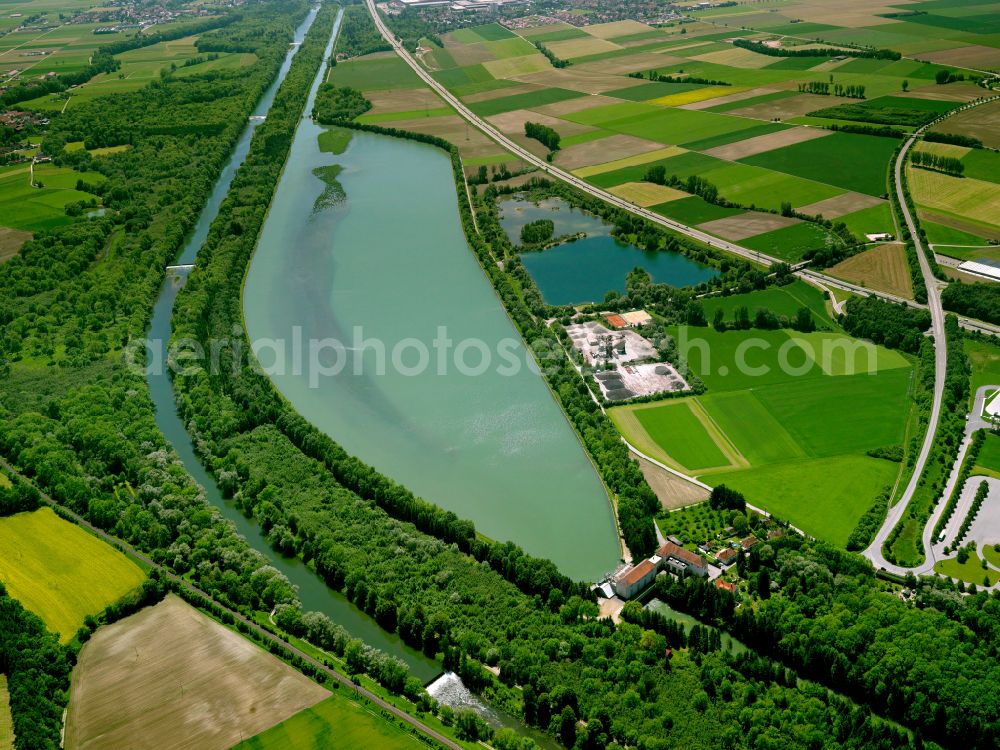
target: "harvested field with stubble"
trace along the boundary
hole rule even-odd
[[[778,119],[785,120],[806,115],[813,111],[826,107],[849,102],[853,100],[832,96],[824,96],[809,94],[800,95],[764,102],[737,109],[729,110],[727,114],[766,120]]]
[[[520,109],[491,116],[486,119],[504,133],[523,134],[526,121],[548,126],[554,129],[563,138],[573,135],[593,131],[595,128],[542,114],[526,109]]]
[[[623,159],[648,152],[657,151],[664,147],[660,143],[624,134],[617,134],[611,136],[565,148],[558,152],[555,162],[562,168],[572,170],[577,168],[591,165],[599,161]]]
[[[985,146],[992,148],[1000,148],[1000,101],[996,101],[962,112],[950,117],[934,126],[934,130],[940,132],[960,134],[979,138]]]
[[[669,187],[647,182],[629,182],[607,189],[613,194],[639,206],[646,207],[660,204],[679,199],[690,197],[688,193]]]
[[[65,750],[131,750],[135,748],[223,750],[278,723],[327,697],[329,692],[246,639],[204,615],[171,594],[164,601],[116,623],[99,629],[81,651],[73,676],[65,736]]]
[[[404,112],[422,109],[434,109],[444,107],[444,102],[429,88],[377,90],[367,93],[366,97],[372,102],[372,109],[366,114],[376,114],[392,112]]]
[[[840,195],[810,204],[805,205],[798,208],[801,213],[814,216],[821,215],[826,219],[830,219],[863,210],[886,202],[876,197],[856,192],[848,192]]]
[[[867,288],[881,291],[907,298],[913,298],[912,282],[903,246],[897,243],[886,243],[852,256],[825,271],[832,276],[861,285]]]
[[[591,37],[580,38],[549,42],[545,44],[557,57],[568,59],[618,50],[619,46],[603,39]]]
[[[1000,224],[1000,184],[969,178],[957,178],[926,169],[916,168],[909,166],[907,170],[907,179],[914,202],[919,205],[996,227]]]
[[[801,223],[801,220],[782,216],[777,214],[758,212],[749,212],[735,216],[727,217],[700,224],[698,228],[727,240],[736,241]]]
[[[33,238],[33,234],[30,232],[4,227],[0,227],[0,263],[3,263],[15,256],[26,241]]]
[[[672,510],[701,502],[708,499],[709,492],[698,486],[677,477],[659,466],[641,458],[633,457],[660,503],[661,507],[666,510]]]

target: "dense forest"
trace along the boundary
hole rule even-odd
[[[0,583],[0,674],[7,676],[15,744],[18,750],[57,750],[60,746],[63,712],[67,702],[72,668],[76,655],[60,645],[55,635],[47,631],[41,620],[9,595]]]
[[[363,4],[352,4],[345,8],[337,43],[336,56],[353,57],[392,49],[391,45],[383,39],[367,10]]]
[[[942,292],[942,303],[945,308],[956,313],[994,324],[1000,324],[1000,289],[995,284],[983,283],[964,283],[955,281],[949,284]]]
[[[917,589],[916,607],[883,593],[866,560],[789,535],[753,549],[744,565],[752,582],[764,574],[779,586],[780,596],[771,595],[733,613],[719,612],[718,591],[696,579],[659,585],[657,594],[671,605],[723,626],[756,651],[774,657],[806,678],[824,684],[912,727],[919,737],[932,738],[949,747],[995,748],[1000,740],[1000,663],[996,660],[1000,643],[1000,597],[994,592],[963,596],[946,582],[932,579],[908,579],[908,585]]]
[[[245,10],[240,21],[201,35],[202,49],[230,45],[253,49],[258,61],[245,68],[212,71],[181,78],[167,77],[139,90],[95,99],[54,118],[42,147],[61,164],[100,171],[107,179],[96,188],[108,214],[38,235],[0,270],[0,453],[60,501],[99,526],[132,543],[228,602],[249,609],[295,600],[295,590],[210,507],[157,428],[145,382],[122,355],[137,351],[129,342],[141,344],[166,266],[176,256],[257,100],[274,77],[289,45],[293,27],[305,17],[306,3],[259,4]],[[11,700],[19,749],[56,747],[62,711],[52,708],[53,721],[44,717],[53,679],[65,690],[67,681],[44,670],[60,670],[59,652],[45,653],[47,642],[34,621],[14,612],[21,624],[0,627],[1,636],[24,634],[40,651],[46,669],[26,672]],[[88,144],[129,143],[129,150],[97,158],[84,151],[62,153],[62,143],[81,140]],[[38,498],[18,483],[0,499],[6,512],[32,507]],[[333,9],[320,13],[318,48],[309,59],[305,48],[297,55],[316,70],[333,18]],[[0,671],[8,672],[16,654],[5,645],[0,651]]]

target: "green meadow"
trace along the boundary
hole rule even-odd
[[[729,319],[740,306],[752,312],[761,306],[787,316],[805,305],[828,330],[805,334],[787,330],[718,331],[703,327],[669,329],[689,367],[709,388],[705,394],[676,401],[620,407],[611,411],[612,418],[630,441],[649,454],[712,485],[725,484],[743,492],[749,501],[819,538],[841,546],[876,496],[895,481],[901,465],[866,455],[869,450],[902,444],[911,402],[912,364],[904,355],[841,334],[827,314],[823,294],[799,281],[789,287],[708,299],[703,303],[710,316],[720,309]]]
[[[337,690],[332,696],[261,733],[236,745],[232,750],[324,750],[375,747],[386,750],[412,750],[425,746],[421,741],[403,729],[376,713],[372,707],[341,695]]]

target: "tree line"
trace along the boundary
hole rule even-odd
[[[207,501],[194,480],[186,473],[156,425],[144,378],[127,368],[122,353],[129,340],[142,340],[166,265],[176,257],[254,107],[280,68],[296,25],[307,15],[306,2],[264,3],[247,8],[239,20],[202,36],[213,44],[251,45],[257,61],[239,69],[208,71],[181,78],[168,77],[140,89],[96,98],[55,117],[42,145],[59,165],[99,171],[107,177],[99,190],[108,215],[37,233],[0,271],[0,452],[55,498],[99,527],[116,534],[228,603],[248,612],[275,603],[296,601],[295,589],[263,561]],[[17,626],[0,625],[0,638],[19,633],[42,654],[39,669],[19,672],[18,694],[12,701],[18,748],[58,747],[61,710],[52,709],[53,725],[44,716],[62,659],[32,622],[18,620]],[[63,143],[121,138],[131,149],[98,158],[85,151],[63,152]],[[12,491],[3,493],[5,511],[28,510],[37,500],[16,480]],[[213,123],[211,128],[192,128],[183,134],[151,133],[139,125],[154,121],[164,124]],[[333,9],[319,13],[316,46],[312,62],[318,66],[333,17]],[[306,42],[292,66],[310,61]],[[312,74],[295,94],[301,106]],[[15,656],[29,658],[26,645]]]
[[[526,136],[539,141],[549,149],[551,158],[551,152],[559,151],[560,145],[560,137],[557,131],[547,125],[526,121],[524,125],[524,131]]]
[[[994,284],[977,282],[969,283],[955,281],[947,285],[942,292],[942,304],[950,311],[990,323],[1000,324],[1000,289]]]
[[[909,307],[903,303],[891,303],[873,295],[866,297],[850,297],[845,306],[846,313],[841,320],[841,324],[846,332],[857,338],[866,339],[891,349],[899,349],[911,354],[918,354],[924,333],[930,326],[931,321],[929,312],[923,309]]]
[[[739,38],[732,40],[733,45],[764,55],[779,57],[832,57],[847,56],[855,58],[868,58],[892,60],[898,60],[902,57],[901,53],[890,49],[852,48],[848,50],[833,48],[811,47],[806,48],[773,46],[764,43],[746,39]]]
[[[554,52],[539,41],[535,41],[533,44],[539,52],[547,58],[553,67],[558,69],[565,68],[571,65],[571,61],[564,59],[558,57]]]
[[[976,149],[981,149],[984,147],[982,141],[976,137],[961,134],[932,131],[924,132],[923,140],[929,142],[935,142],[956,145]]]
[[[684,75],[676,76],[658,73],[656,70],[650,70],[645,73],[639,72],[628,73],[628,77],[641,79],[645,78],[651,81],[665,83],[697,84],[719,86],[732,86],[729,82],[696,76],[690,75]]]
[[[911,154],[911,161],[913,165],[946,173],[955,176],[961,177],[964,173],[965,168],[961,159],[954,157],[935,154],[923,151],[913,151]]]

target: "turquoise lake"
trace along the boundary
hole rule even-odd
[[[552,559],[564,573],[578,579],[594,580],[615,567],[621,553],[608,496],[591,462],[525,348],[466,241],[460,223],[450,160],[442,150],[427,145],[373,134],[355,133],[344,155],[322,154],[316,142],[321,128],[305,120],[299,130],[246,280],[243,311],[251,340],[285,342],[288,346],[258,346],[258,357],[277,386],[299,412],[352,453],[427,500],[474,521],[479,531],[496,540],[512,540],[530,553]],[[315,207],[325,185],[312,170],[335,163],[343,166],[339,178],[347,199],[329,208]],[[314,351],[325,370],[310,364],[309,351]]]
[[[611,289],[624,294],[626,275],[636,267],[643,267],[655,282],[677,287],[694,286],[717,276],[716,269],[699,264],[676,252],[658,251],[648,252],[611,236],[612,225],[605,223],[600,217],[575,208],[560,198],[548,198],[538,202],[515,198],[499,202],[502,226],[512,244],[520,244],[520,230],[526,224],[539,219],[551,219],[555,225],[554,236],[586,233],[586,237],[539,252],[525,252],[520,255],[523,264],[534,280],[546,304],[563,305],[602,301]]]

